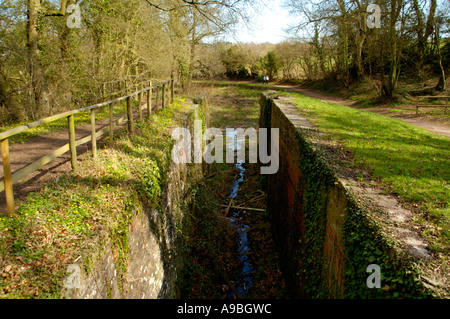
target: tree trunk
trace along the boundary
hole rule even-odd
[[[364,70],[362,54],[364,45],[367,35],[367,15],[365,11],[366,9],[364,5],[362,5],[360,1],[356,1],[358,8],[358,17],[357,24],[354,37],[355,41],[355,46],[353,54],[353,62],[356,72],[357,80],[361,80],[364,76],[365,73]]]
[[[359,35],[356,40],[355,59],[355,65],[357,72],[357,76],[358,80],[361,80],[364,76],[364,70],[362,57],[362,53],[363,47],[365,40],[365,35]]]
[[[447,86],[446,72],[445,72],[442,61],[442,56],[440,48],[440,42],[439,31],[437,25],[435,25],[435,39],[438,56],[439,60],[440,70],[440,75],[438,83],[436,87],[436,90],[442,92],[446,90]]]
[[[60,43],[61,57],[63,62],[67,62],[67,60],[69,56],[69,39],[71,31],[71,28],[68,27],[67,24],[64,24],[64,28],[59,38],[60,38]],[[74,0],[63,0],[61,3],[61,15],[65,16],[66,6],[73,4],[74,4]]]
[[[28,0],[28,12],[27,35],[27,43],[29,63],[29,69],[31,81],[31,93],[33,100],[33,106],[35,117],[39,117],[45,114],[44,101],[45,91],[46,91],[45,87],[44,70],[43,70],[40,58],[40,52],[39,45],[40,35],[37,27],[39,18],[39,12],[41,4],[39,0]]]
[[[344,86],[347,88],[349,87],[349,43],[348,20],[346,4],[344,0],[338,0],[339,10],[341,14],[340,19],[337,23],[338,23],[338,36],[339,34],[338,50],[339,72],[341,73]]]
[[[433,32],[433,27],[435,23],[435,14],[437,6],[437,0],[431,0],[429,13],[425,24],[422,14],[423,14],[419,4],[418,0],[413,0],[412,4],[416,15],[417,21],[416,30],[417,28],[417,38],[418,56],[416,64],[417,71],[421,76],[425,58],[427,41]]]
[[[401,48],[399,48],[399,43],[397,35],[396,26],[403,4],[403,0],[394,0],[391,2],[390,23],[389,30],[390,50],[389,54],[390,58],[389,72],[387,80],[383,75],[382,78],[382,83],[384,94],[387,98],[392,98],[394,93],[396,89],[398,78],[400,71],[400,55]]]

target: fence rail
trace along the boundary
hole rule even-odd
[[[423,104],[419,102],[416,105],[416,114],[420,113],[419,112],[419,107],[424,108],[436,108],[443,107],[444,109],[444,114],[448,113],[447,112],[447,107],[449,107],[450,106],[448,102],[449,102],[450,96],[441,96],[435,95],[437,96],[417,96],[418,99],[441,99],[446,104]]]
[[[147,107],[147,117],[150,117],[152,110],[152,104],[153,90],[156,93],[155,104],[157,111],[159,107],[160,92],[161,94],[161,109],[174,101],[174,80],[170,79],[153,84],[151,80],[147,83],[147,87],[121,97],[78,109],[62,113],[52,116],[0,133],[0,143],[3,162],[4,179],[0,184],[0,192],[5,191],[7,207],[7,215],[12,216],[15,210],[14,200],[13,185],[65,153],[70,151],[70,158],[72,170],[76,171],[77,167],[77,146],[92,142],[92,155],[95,159],[97,151],[97,139],[105,134],[109,133],[109,140],[112,141],[114,126],[127,121],[128,134],[134,134],[134,125],[132,99],[137,96],[138,104],[138,110],[139,120],[142,120],[142,110]],[[9,148],[9,138],[38,126],[56,121],[67,117],[67,125],[69,136],[69,140],[67,144],[12,174],[11,169],[11,162]],[[76,141],[75,133],[74,114],[91,111],[91,134]],[[95,112],[98,108],[109,106],[109,125],[98,131],[96,129],[96,123]],[[127,105],[127,110],[126,114],[113,121],[113,111],[114,105],[122,101],[126,101]],[[146,103],[142,105],[144,94],[146,97]]]
[[[148,83],[145,81],[140,80],[138,81],[134,80],[131,76],[126,78],[118,80],[113,81],[103,82],[101,86],[101,91],[103,100],[110,98],[114,98],[122,94],[129,94],[132,90],[136,91],[141,89],[145,87]],[[157,82],[166,82],[163,80],[157,80]]]

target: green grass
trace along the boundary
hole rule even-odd
[[[204,80],[202,81],[193,81],[193,83],[196,83],[205,85],[209,85],[219,87],[233,87],[247,89],[248,92],[253,92],[248,94],[254,95],[261,91],[270,90],[285,91],[285,89],[271,84],[267,85],[260,83],[245,82],[223,81],[208,81]]]
[[[298,94],[293,94],[295,105],[314,121],[319,130],[329,133],[329,137],[340,142],[353,153],[356,166],[368,169],[374,178],[380,180],[388,190],[399,195],[405,201],[419,206],[440,229],[440,237],[447,246],[450,240],[450,213],[449,209],[450,189],[450,139],[430,132],[397,119],[338,105],[327,103]]]
[[[209,103],[211,118],[211,127],[241,126],[242,127],[248,126],[257,127],[259,122],[259,103],[260,92],[247,87],[235,86],[229,87],[218,87],[211,89],[210,94],[213,98]],[[221,101],[215,99],[226,99]]]
[[[168,131],[177,119],[178,112],[185,109],[184,101],[176,100],[176,106],[164,109],[152,115],[149,122],[135,123],[138,134],[129,137],[124,129],[116,135],[114,142],[110,147],[99,150],[97,159],[88,158],[80,162],[77,173],[67,173],[57,181],[48,184],[39,192],[29,194],[27,200],[20,204],[13,218],[0,217],[0,298],[59,298],[67,267],[81,255],[85,270],[89,271],[94,256],[101,248],[96,242],[108,239],[111,243],[119,276],[126,272],[128,251],[128,229],[133,217],[151,207],[159,207],[168,169],[170,164],[170,152],[173,142]]]

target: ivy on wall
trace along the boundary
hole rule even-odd
[[[305,233],[302,239],[303,270],[305,287],[304,288],[308,298],[329,298],[329,293],[326,284],[325,276],[326,266],[326,259],[323,252],[327,217],[326,204],[329,191],[329,186],[334,181],[334,177],[333,173],[327,164],[318,154],[301,129],[297,128],[295,134],[296,139],[300,152],[300,162],[298,163],[301,174],[301,184],[305,186],[303,195],[304,199],[304,215]]]
[[[346,217],[343,229],[345,250],[346,257],[344,270],[345,280],[345,298],[366,298],[370,299],[381,298],[385,299],[412,298],[426,298],[431,296],[419,281],[419,277],[417,271],[414,266],[402,260],[401,256],[398,256],[394,249],[395,245],[383,235],[381,225],[372,218],[361,206],[357,204],[357,200],[349,193],[347,199]],[[381,273],[381,284],[380,288],[368,288],[367,283],[367,278],[371,275],[367,271],[367,267],[372,264],[379,265]]]
[[[298,291],[303,291],[306,298],[327,298],[368,299],[427,298],[432,297],[431,293],[420,283],[417,265],[407,261],[403,254],[399,254],[393,243],[383,232],[383,228],[370,213],[370,207],[365,206],[347,191],[346,202],[346,209],[342,212],[344,219],[342,230],[344,261],[343,259],[341,287],[337,287],[335,280],[329,285],[327,274],[329,266],[324,251],[327,217],[327,202],[330,191],[338,181],[332,167],[324,155],[319,145],[314,144],[308,133],[300,128],[296,128],[294,140],[284,142],[297,143],[296,148],[300,149],[300,158],[297,164],[301,174],[298,184],[302,188],[301,193],[296,195],[296,203],[304,203],[301,210],[304,230],[301,238],[280,238],[280,240],[290,242],[286,245],[299,251],[284,252],[286,256],[299,256],[300,263],[292,266],[298,270],[297,274],[303,287],[298,287]],[[272,127],[273,108],[275,103],[269,96],[264,95],[261,100],[261,113],[260,126]],[[381,274],[380,278],[381,284],[380,288],[368,288],[367,279],[371,274],[367,269],[371,264],[379,265]],[[299,233],[286,230],[284,237]],[[270,202],[267,207],[270,211]]]

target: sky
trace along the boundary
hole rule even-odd
[[[262,43],[267,42],[275,44],[286,39],[287,35],[284,30],[288,27],[290,23],[294,22],[294,18],[290,17],[287,10],[281,7],[282,0],[272,0],[267,2],[266,6],[258,16],[255,15],[254,19],[252,19],[253,25],[253,30],[249,30],[243,26],[236,35],[235,39],[229,39],[233,42],[247,42]]]

